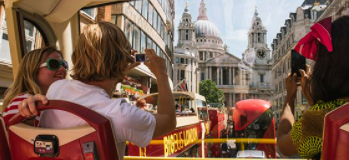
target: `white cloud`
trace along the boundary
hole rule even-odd
[[[246,29],[243,29],[239,30],[234,30],[226,33],[226,36],[223,36],[222,38],[227,40],[231,40],[246,41],[248,40],[248,34],[247,36],[248,30]]]

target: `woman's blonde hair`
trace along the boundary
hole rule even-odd
[[[122,81],[126,74],[127,68],[130,63],[135,62],[131,55],[131,46],[123,32],[115,25],[111,23],[107,22],[98,22],[98,23],[87,25],[83,30],[81,34],[77,45],[72,55],[72,62],[74,66],[72,70],[72,78],[78,80],[85,82],[97,82],[109,79],[114,79],[118,81]]]
[[[24,93],[32,94],[32,95],[36,94],[40,94],[42,93],[39,86],[39,82],[37,78],[38,71],[40,67],[41,64],[44,63],[47,58],[51,53],[56,52],[62,55],[62,53],[56,49],[57,48],[50,46],[49,46],[31,51],[24,55],[24,56],[20,63],[19,70],[18,72],[15,80],[5,93],[3,108],[0,108],[1,111],[10,104],[11,100],[14,98],[18,95]]]

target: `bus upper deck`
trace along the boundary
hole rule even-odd
[[[50,45],[55,46],[63,52],[64,59],[66,59],[71,66],[71,55],[82,28],[87,24],[102,20],[110,21],[122,29],[134,48],[141,51],[145,48],[151,48],[155,50],[158,55],[165,59],[169,71],[169,75],[173,75],[172,71],[174,62],[173,56],[174,52],[173,48],[175,26],[173,21],[174,11],[173,0],[166,1],[166,3],[161,0],[150,0],[145,3],[138,3],[141,1],[119,0],[85,0],[81,1],[61,0],[5,0],[0,2],[2,8],[1,12],[2,36],[8,39],[8,49],[1,48],[1,55],[6,55],[11,62],[9,69],[11,73],[5,76],[15,79],[15,75],[19,72],[19,65],[22,58],[28,51]],[[204,157],[208,156],[206,145],[201,142],[195,142],[209,137],[210,131],[208,123],[209,119],[204,97],[193,93],[185,92],[181,93],[175,93],[175,101],[184,107],[183,111],[177,114],[177,128],[181,128],[168,135],[160,138],[164,141],[166,137],[166,145],[162,144],[165,149],[167,144],[167,150],[158,150],[151,155],[157,156],[192,156],[192,153],[198,156]],[[237,106],[233,112],[240,116],[232,118],[232,128],[236,133],[234,138],[264,138],[262,133],[266,131],[272,135],[275,126],[269,123],[274,123],[270,116],[272,112],[270,108],[259,112],[257,118],[251,120],[247,115],[255,111],[252,109],[247,112]],[[147,95],[156,91],[156,81],[154,75],[143,65],[142,65],[131,71],[129,76],[135,77],[136,81],[130,80],[122,85],[131,85],[134,91],[142,90],[145,95],[140,97],[147,99]],[[137,147],[133,148],[133,155],[142,156],[149,156],[154,146],[150,146],[150,148],[141,148]],[[221,69],[223,70],[212,73],[208,71],[209,74],[217,75],[218,80],[218,72],[233,74],[237,74],[242,82],[243,78],[242,75],[234,70]],[[247,144],[245,149],[259,149],[253,142],[241,142]],[[235,85],[235,80],[227,79],[222,79],[223,83],[231,83]],[[121,89],[120,93],[127,94],[134,96],[136,94]],[[106,12],[114,11],[110,16],[101,16],[100,13]],[[335,147],[338,142],[326,146],[328,150]],[[272,155],[276,150],[274,143],[270,149]],[[195,70],[197,75],[206,71]],[[230,102],[234,102],[237,97],[235,94]],[[328,139],[336,138],[338,140],[337,136],[329,136]],[[85,129],[90,133],[92,128]],[[145,7],[149,12],[143,12]],[[7,46],[4,42],[0,46]],[[238,101],[243,99],[242,94]],[[104,9],[98,8],[105,5]],[[187,65],[191,62],[185,64],[183,60],[183,65]],[[0,88],[1,94],[4,89]],[[183,135],[188,133],[188,137]],[[187,138],[187,143],[183,140]],[[184,149],[186,152],[181,153]],[[31,142],[29,138],[27,142]]]

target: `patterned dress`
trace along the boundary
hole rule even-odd
[[[321,153],[322,143],[322,139],[325,115],[329,112],[347,103],[349,100],[335,100],[328,102],[318,101],[318,103],[311,107],[309,111],[304,111],[302,116],[295,122],[291,131],[291,137],[294,144],[298,151],[298,155],[304,158],[310,158],[319,157]]]

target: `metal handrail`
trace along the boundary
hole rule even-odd
[[[149,159],[154,160],[180,160],[178,159],[185,160],[205,160],[203,159],[212,160],[255,160],[257,159],[240,158],[194,158],[174,157],[143,157],[126,156],[125,155],[124,160],[151,160]],[[285,159],[281,158],[280,160],[282,159],[283,160],[307,160],[305,159]],[[272,159],[277,159],[275,158],[269,158]]]
[[[262,138],[235,138],[221,139],[215,138],[217,139],[203,139],[204,142],[207,143],[226,143],[228,141],[235,141],[235,143],[255,143],[272,144],[276,144],[276,139],[268,138],[270,139]],[[163,140],[152,140],[149,145],[163,145]],[[200,139],[195,143],[200,143],[202,142],[202,139]],[[129,144],[129,142],[126,143]]]

